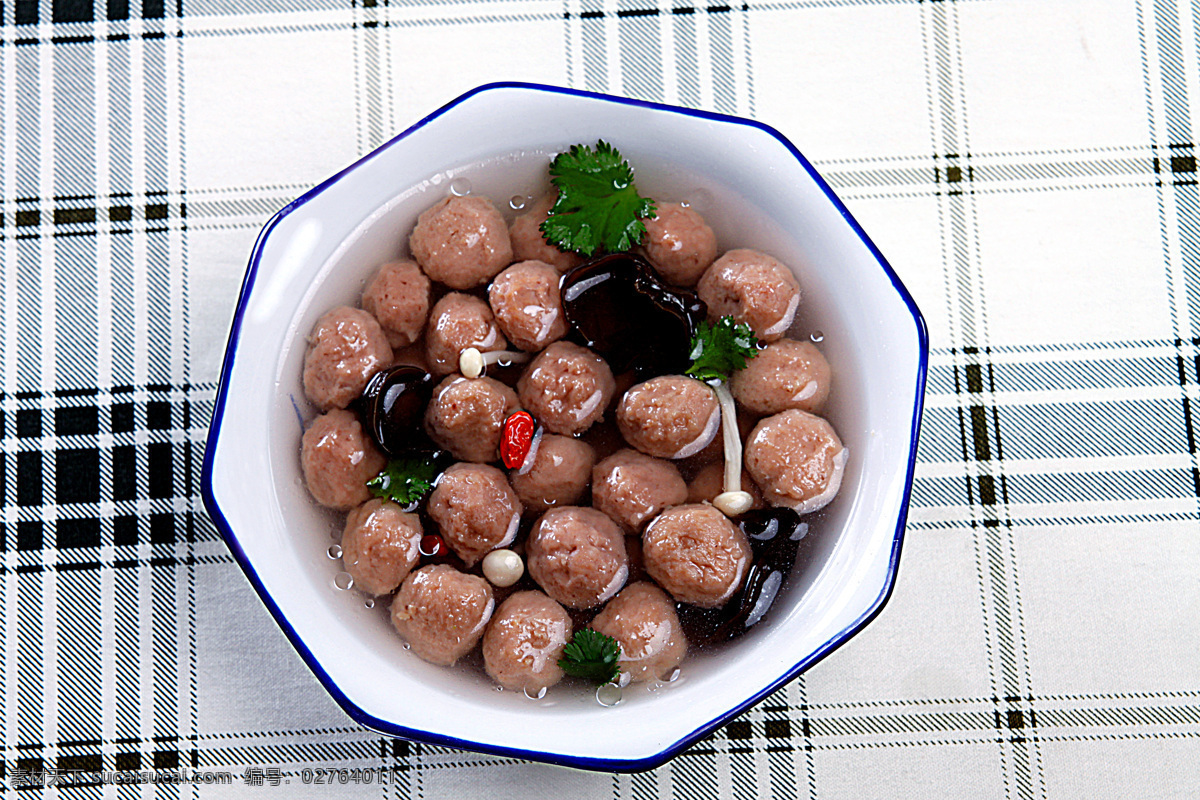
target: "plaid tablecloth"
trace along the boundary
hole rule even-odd
[[[343,797],[891,798],[1180,798],[1200,793],[1200,472],[1196,433],[1200,375],[1200,244],[1196,157],[1200,7],[1177,0],[793,0],[702,6],[679,0],[532,1],[358,0],[16,0],[3,4],[0,40],[0,123],[3,573],[0,583],[0,720],[5,785],[29,796],[298,796],[330,789],[282,783],[306,768],[398,768],[394,785],[337,785]],[[665,767],[635,776],[584,773],[383,739],[354,725],[328,698],[275,627],[207,519],[198,496],[199,466],[233,302],[256,231],[279,206],[466,89],[502,78],[559,84],[752,116],[778,127],[813,160],[900,273],[930,322],[933,350],[916,485],[897,586],[888,607],[861,635],[775,695]],[[54,770],[230,771],[232,784],[41,789]]]

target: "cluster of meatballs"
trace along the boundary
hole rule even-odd
[[[415,654],[435,664],[451,665],[481,646],[483,668],[501,687],[537,692],[564,677],[558,661],[574,630],[584,625],[615,638],[621,649],[619,666],[635,680],[662,679],[680,663],[689,647],[676,604],[715,610],[737,596],[753,556],[748,536],[712,503],[729,481],[720,436],[722,413],[713,387],[685,375],[614,374],[604,357],[574,342],[560,292],[564,275],[584,261],[545,242],[539,228],[554,200],[552,192],[509,223],[483,196],[446,197],[421,214],[408,240],[411,259],[384,264],[365,286],[360,308],[338,307],[321,316],[310,336],[302,377],[307,398],[321,411],[302,436],[302,466],[309,490],[318,504],[347,513],[341,544],[344,567],[359,589],[377,597],[394,594],[390,621]],[[821,413],[830,389],[830,367],[813,343],[786,338],[800,304],[800,288],[791,270],[767,254],[741,248],[718,255],[716,236],[699,213],[686,205],[660,202],[638,252],[667,284],[696,291],[712,321],[728,315],[751,326],[762,348],[730,381],[746,455],[740,481],[756,507],[787,507],[806,514],[830,502],[840,483],[846,451]],[[398,364],[417,366],[431,375],[430,399],[413,433],[453,456],[424,503],[406,507],[371,495],[366,483],[383,470],[387,460],[361,417],[358,401],[373,374]],[[504,469],[499,454],[506,420],[519,409],[531,414],[539,429],[520,465]],[[463,375],[464,352],[482,353],[489,374]],[[437,534],[450,552],[430,556],[421,541]]]

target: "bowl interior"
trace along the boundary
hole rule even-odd
[[[572,759],[618,762],[649,759],[715,722],[827,649],[881,602],[892,575],[897,522],[904,503],[920,357],[920,333],[903,298],[869,248],[784,144],[758,128],[651,107],[514,87],[476,93],[369,157],[286,213],[261,237],[242,301],[238,347],[226,380],[226,407],[219,424],[211,490],[245,559],[319,671],[376,724],[470,746]],[[340,535],[340,516],[316,507],[305,489],[298,458],[300,434],[316,412],[305,400],[300,378],[306,335],[323,312],[339,304],[356,305],[367,277],[384,261],[407,254],[406,237],[420,212],[450,192],[485,195],[511,218],[510,197],[535,198],[548,187],[546,167],[551,156],[574,142],[612,141],[635,167],[641,193],[694,205],[716,231],[721,250],[747,246],[770,253],[794,268],[804,292],[793,337],[819,336],[835,376],[826,414],[851,452],[841,493],[832,505],[813,518],[798,563],[768,619],[740,641],[688,657],[678,680],[654,692],[631,686],[617,708],[601,708],[586,687],[560,686],[536,703],[515,692],[497,692],[475,663],[449,670],[427,664],[405,650],[389,623],[384,602],[369,609],[362,594],[334,588],[340,563],[326,553]]]

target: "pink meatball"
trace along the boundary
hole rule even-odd
[[[520,591],[510,596],[498,607],[483,637],[482,648],[485,670],[496,683],[506,688],[534,694],[559,682],[564,675],[557,662],[572,634],[572,623],[568,612],[558,603],[539,591]]]
[[[304,364],[303,379],[306,396],[322,410],[346,407],[359,396],[373,374],[391,363],[393,354],[386,335],[375,318],[363,310],[343,306],[332,309],[319,319],[310,337]]]
[[[832,501],[841,484],[847,453],[832,426],[824,419],[797,409],[791,409],[761,420],[751,433],[745,447],[745,465],[762,491],[764,497],[771,505],[789,507],[801,514],[817,511]]]
[[[428,513],[438,526],[447,545],[470,567],[492,550],[509,545],[515,537],[523,508],[503,473],[498,468],[483,464],[455,463],[442,474],[428,500]]]
[[[768,342],[777,340],[783,336],[794,320],[800,299],[800,287],[792,271],[785,265],[768,255],[748,249],[729,250],[709,268],[700,279],[697,289],[700,298],[707,304],[709,319],[714,322],[723,316],[732,315],[736,321],[749,325],[758,338]]]
[[[674,285],[693,287],[717,256],[717,243],[715,234],[700,214],[693,209],[679,204],[658,202],[656,217],[645,220],[646,234],[641,246],[642,252],[663,278]]]
[[[783,339],[769,345],[748,361],[745,368],[734,373],[730,385],[731,392],[738,403],[749,411],[761,416],[772,415],[791,408],[795,408],[812,413],[820,413],[830,392],[831,372],[828,362],[811,342]]]
[[[566,435],[579,435],[601,418],[613,395],[615,383],[612,373],[606,362],[590,350],[568,342],[560,341],[552,344],[532,361],[518,381],[517,388],[522,405],[551,432]]]
[[[725,491],[724,484],[725,466],[723,462],[715,462],[704,467],[697,473],[688,486],[687,502],[693,504],[706,502],[711,503],[717,496]],[[752,498],[752,508],[762,508],[765,504],[761,494],[749,473],[743,468],[741,475],[741,490],[750,494]]]
[[[687,652],[688,643],[679,621],[673,602],[661,589],[649,582],[638,582],[626,586],[592,621],[591,628],[616,640],[622,651],[617,665],[635,681],[647,681],[667,678],[673,669],[680,664]]]
[[[681,505],[665,511],[649,524],[643,536],[643,556],[647,573],[678,601],[706,608],[717,608],[726,603],[740,587],[752,557],[747,537],[723,514],[710,505]]]
[[[514,264],[498,275],[489,287],[489,302],[501,329],[511,342],[524,351],[541,351],[550,343],[563,337],[567,331],[567,323],[563,312],[559,287],[559,273],[554,267],[543,262],[530,260]]]
[[[451,452],[455,458],[463,461],[490,462],[498,460],[498,448],[505,419],[519,407],[517,397],[511,388],[491,378],[467,379],[460,376],[448,376],[434,390],[425,417],[425,428],[435,443]]]
[[[529,470],[523,474],[516,472],[509,473],[509,480],[521,501],[529,510],[540,513],[554,507],[568,506],[574,504],[583,496],[589,485],[595,458],[594,448],[582,441],[553,434],[543,434],[538,444],[533,463]]]
[[[316,418],[303,435],[301,457],[303,472],[310,492],[320,505],[339,510],[347,510],[366,502],[371,496],[366,484],[384,468],[386,460],[365,434],[356,415],[346,410],[334,409]]]
[[[388,594],[396,590],[419,561],[419,545],[423,531],[420,519],[416,514],[406,513],[394,502],[376,498],[368,501],[352,511],[348,516],[341,541],[343,565],[354,581],[355,587],[375,596]]]
[[[426,336],[426,354],[430,372],[438,377],[459,371],[459,354],[468,347],[473,347],[482,352],[505,350],[507,343],[497,324],[491,308],[479,298],[461,293],[449,293],[436,303],[429,317]]]
[[[526,544],[528,572],[548,595],[568,608],[583,609],[594,607],[611,598],[624,584],[628,575],[628,561],[622,533],[611,519],[595,509],[583,507],[564,507],[546,512],[534,527]]]
[[[557,198],[557,190],[552,190],[532,204],[526,211],[515,218],[510,228],[510,234],[514,261],[537,260],[550,264],[562,273],[582,263],[584,259],[576,253],[563,251],[548,243],[539,227],[546,219],[550,210]]]
[[[597,464],[592,471],[593,504],[596,509],[602,511],[623,527],[627,533],[637,533],[644,523],[666,508],[683,503],[687,497],[687,487],[677,468],[670,462],[648,456],[634,450],[623,449]]]
[[[449,197],[443,199],[421,214],[409,238],[410,249],[415,259],[429,277],[454,289],[467,289],[488,281],[512,261],[512,249],[506,223],[501,215],[486,197]]]
[[[674,375],[657,377],[632,387],[621,399],[616,412],[617,423],[624,438],[630,445],[651,456],[670,459],[685,458],[698,452],[712,442],[720,428],[720,408],[715,394],[710,387],[690,377]]]
[[[481,637],[494,609],[494,598],[490,585],[481,577],[465,574],[447,565],[430,565],[411,573],[404,581],[391,606],[392,625],[420,658],[438,665],[450,666],[474,647]]]
[[[393,348],[404,348],[418,340],[425,325],[430,305],[430,281],[414,261],[395,261],[383,264],[367,284],[362,295],[362,307],[376,318],[384,330]]]

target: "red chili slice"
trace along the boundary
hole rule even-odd
[[[499,450],[502,462],[509,469],[519,468],[523,463],[529,451],[536,428],[536,424],[533,418],[527,411],[517,411],[510,415],[504,422]]]
[[[443,540],[439,535],[433,534],[426,534],[422,538],[419,545],[419,552],[424,556],[431,558],[435,558],[447,555],[448,549]]]

